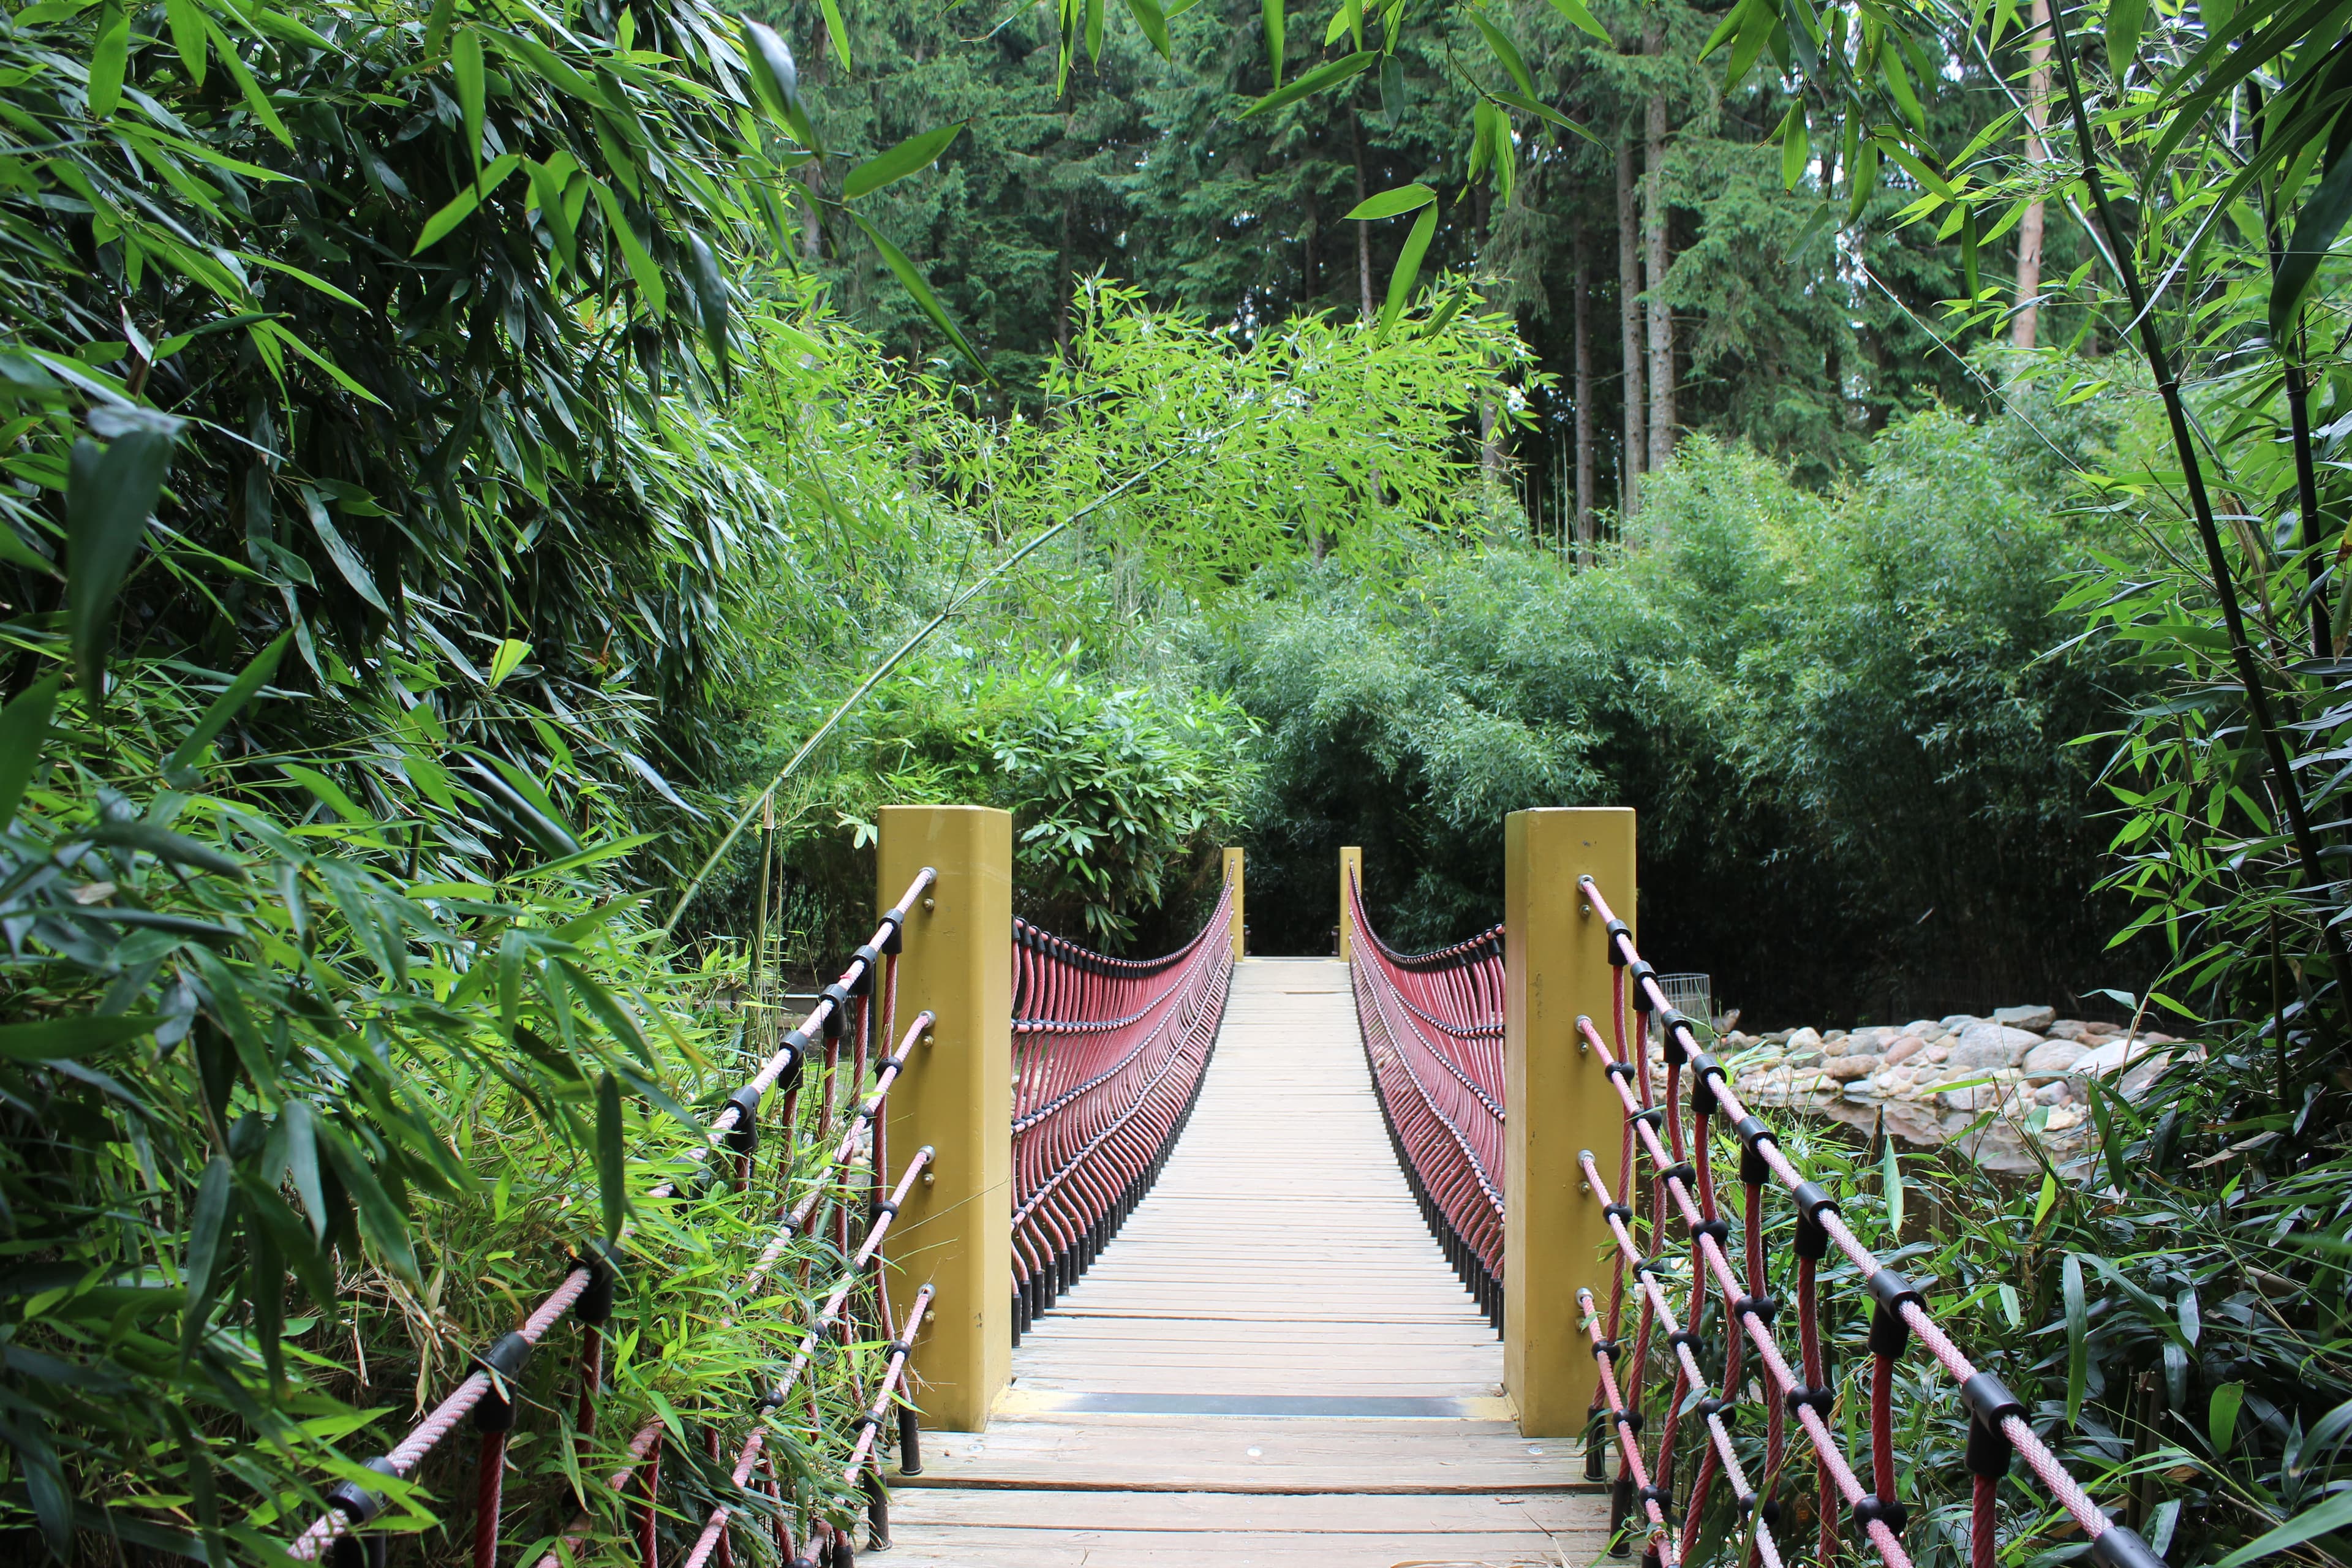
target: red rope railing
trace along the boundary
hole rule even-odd
[[[1921,1291],[1864,1247],[1841,1218],[1836,1197],[1797,1170],[1769,1127],[1748,1111],[1685,1015],[1676,1010],[1591,878],[1579,879],[1583,897],[1605,927],[1613,973],[1612,1048],[1589,1016],[1577,1020],[1582,1043],[1601,1058],[1625,1114],[1613,1194],[1591,1150],[1580,1157],[1585,1180],[1603,1205],[1614,1244],[1613,1279],[1605,1312],[1588,1289],[1578,1295],[1601,1377],[1594,1414],[1612,1430],[1620,1456],[1612,1528],[1622,1528],[1639,1504],[1653,1561],[1677,1568],[1719,1479],[1727,1478],[1752,1542],[1752,1562],[1779,1568],[1774,1488],[1790,1456],[1787,1419],[1792,1415],[1817,1460],[1817,1558],[1830,1562],[1839,1548],[1841,1513],[1889,1568],[1908,1568],[1907,1510],[1896,1494],[1893,1394],[1897,1365],[1915,1336],[1955,1383],[1970,1427],[1964,1462],[1972,1477],[1971,1568],[1994,1568],[1998,1559],[1996,1496],[2015,1455],[2090,1542],[2090,1559],[2109,1568],[2162,1568],[2161,1561],[2135,1531],[2110,1521],[2032,1429],[2023,1406],[1996,1377],[1975,1367],[1931,1317]],[[1855,1268],[1872,1300],[1869,1486],[1844,1455],[1830,1423],[1835,1395],[1822,1357],[1818,1271],[1832,1246]],[[1793,1367],[1774,1336],[1781,1304],[1769,1293],[1763,1220],[1768,1186],[1783,1188],[1795,1203],[1797,1363]],[[1743,1358],[1752,1349],[1769,1388],[1761,1489],[1744,1473],[1727,1426],[1743,1386]],[[1639,1378],[1659,1332],[1672,1351],[1672,1384],[1654,1447],[1644,1457],[1636,1391],[1620,1384],[1620,1366]],[[1739,1146],[1745,1284],[1730,1258],[1731,1224],[1719,1206],[1713,1149],[1717,1129],[1727,1127]],[[1710,1390],[1689,1407],[1706,1426],[1706,1445],[1680,1527],[1671,1516],[1676,1429],[1694,1390]],[[1712,1290],[1740,1332],[1727,1337],[1722,1379],[1710,1384],[1696,1354]],[[1669,1220],[1679,1218],[1692,1252],[1687,1297],[1678,1321],[1661,1272]],[[1647,1049],[1628,1042],[1628,997],[1637,1014],[1654,1016],[1664,1044],[1664,1095],[1654,1100]],[[1648,1256],[1634,1236],[1637,1153],[1652,1173]],[[1631,1353],[1620,1342],[1629,1272],[1641,1297]],[[1685,1084],[1690,1119],[1687,1140],[1683,1118]]]
[[[885,1402],[903,1390],[909,1346],[898,1335],[877,1258],[892,1215],[931,1155],[928,1148],[915,1153],[889,1200],[880,1198],[880,1173],[887,1170],[886,1098],[932,1016],[920,1014],[894,1054],[876,1063],[877,1085],[795,1205],[789,1191],[804,1144],[799,1132],[803,1069],[821,1050],[814,1140],[821,1146],[833,1137],[835,1084],[863,1082],[872,1038],[888,1039],[895,1025],[897,963],[908,911],[936,879],[926,867],[796,1028],[787,1031],[752,1076],[722,1104],[677,1173],[646,1194],[656,1200],[729,1184],[756,1210],[773,1205],[774,1232],[740,1282],[757,1285],[797,1238],[830,1231],[846,1256],[853,1199],[863,1194],[869,1206],[862,1238],[845,1274],[768,1396],[761,1399],[731,1479],[740,1494],[760,1466],[783,1563],[849,1562],[848,1532],[826,1518],[838,1500],[812,1494],[798,1500],[803,1557],[792,1551],[793,1509],[766,1448],[769,1422],[828,1336],[846,1350],[872,1327],[890,1337],[892,1354],[877,1398]],[[593,1437],[603,1382],[603,1340],[634,1225],[625,1222],[614,1240],[584,1246],[558,1284],[518,1328],[473,1357],[476,1369],[369,1469],[405,1479],[469,1415],[478,1433],[473,1542],[475,1568],[493,1568],[498,1557],[507,1441],[517,1415],[512,1384],[540,1343],[568,1313],[579,1323],[574,1440]],[[288,1546],[297,1561],[331,1556],[337,1568],[382,1568],[386,1538],[366,1529],[385,1506],[378,1493],[346,1479],[328,1491],[331,1507]],[[605,1489],[622,1494],[638,1482],[632,1535],[642,1568],[658,1568],[659,1478],[666,1425],[656,1419],[636,1431]],[[785,1136],[776,1196],[759,1196],[751,1183],[762,1101],[781,1084]],[[735,1505],[713,1509],[688,1563],[698,1568],[713,1554],[731,1564],[728,1531]],[[585,1506],[538,1566],[562,1568],[577,1558],[593,1526]],[[863,1435],[845,1484],[854,1488],[871,1454],[871,1432]],[[887,1518],[877,1493],[868,1499],[877,1540],[887,1541]],[[931,1293],[927,1284],[905,1321],[910,1338]],[[702,1434],[711,1458],[719,1458],[720,1431],[713,1423]],[[721,1148],[734,1155],[730,1171],[713,1170],[711,1154]],[[814,1390],[806,1391],[806,1423],[814,1429],[818,1409]],[[852,1055],[846,1079],[839,1074],[845,1040]],[[850,1378],[861,1404],[866,1399],[851,1361]],[[902,1405],[902,1444],[910,1415]]]
[[[1426,1219],[1459,1275],[1499,1330],[1502,1309],[1504,1140],[1503,934],[1499,926],[1450,947],[1421,954],[1401,954],[1381,940],[1364,914],[1360,888],[1350,877],[1348,889],[1351,976],[1370,1070],[1396,1154]]]
[[[1203,928],[1182,949],[1153,960],[1123,960],[1091,952],[1018,920],[1014,921],[1013,1163],[1013,1342],[1094,1261],[1156,1178],[1197,1099],[1228,993],[1233,963],[1228,931],[1234,889],[1227,886]]]

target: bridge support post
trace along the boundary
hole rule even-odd
[[[891,1228],[891,1297],[907,1303],[927,1280],[938,1289],[929,1323],[920,1326],[921,1408],[928,1427],[960,1432],[984,1431],[992,1405],[1008,1381],[1011,1342],[1011,950],[1012,836],[1010,814],[992,807],[884,806],[877,848],[879,902],[897,899],[925,865],[936,868],[937,881],[918,907],[908,911],[897,980],[897,1016],[901,1027],[927,1008],[938,1018],[888,1097],[887,1145],[892,1180],[919,1147],[933,1147],[935,1159]]]
[[[1342,847],[1339,851],[1339,909],[1337,921],[1338,932],[1338,958],[1344,963],[1351,961],[1354,938],[1351,918],[1350,886],[1361,882],[1362,851],[1360,847]]]
[[[1629,808],[1549,808],[1512,813],[1506,823],[1506,979],[1505,1382],[1525,1436],[1569,1437],[1583,1432],[1598,1375],[1575,1296],[1580,1285],[1607,1295],[1602,1249],[1611,1240],[1599,1199],[1585,1187],[1579,1153],[1591,1149],[1611,1171],[1622,1139],[1622,1113],[1599,1058],[1580,1045],[1575,1020],[1588,1014],[1608,1033],[1612,985],[1603,928],[1579,893],[1578,878],[1592,875],[1622,919],[1635,923],[1635,814]]]
[[[1230,937],[1233,960],[1237,963],[1245,956],[1246,933],[1244,896],[1245,892],[1245,852],[1241,847],[1227,847],[1223,851],[1223,882],[1234,889],[1230,913]]]

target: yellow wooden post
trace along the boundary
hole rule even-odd
[[[1245,955],[1244,873],[1245,869],[1245,853],[1242,847],[1229,847],[1223,849],[1223,880],[1233,890],[1229,924],[1233,960],[1238,963]]]
[[[1581,1045],[1575,1024],[1580,1015],[1590,1015],[1609,1038],[1612,983],[1605,930],[1579,892],[1578,878],[1591,874],[1619,917],[1636,925],[1635,815],[1630,808],[1549,808],[1512,813],[1506,821],[1506,973],[1505,1386],[1517,1406],[1521,1431],[1529,1437],[1571,1437],[1583,1430],[1598,1374],[1575,1295],[1580,1285],[1606,1302],[1609,1274],[1601,1259],[1610,1237],[1600,1199],[1585,1186],[1578,1157],[1588,1149],[1612,1180],[1622,1138],[1622,1110],[1598,1057]]]
[[[1350,961],[1354,938],[1349,891],[1351,884],[1360,884],[1363,853],[1360,847],[1342,847],[1339,851],[1339,959],[1343,963]]]
[[[897,1016],[903,1024],[928,1008],[938,1020],[890,1093],[888,1114],[889,1179],[925,1144],[935,1150],[934,1162],[893,1225],[888,1247],[894,1298],[906,1302],[927,1280],[937,1286],[937,1300],[918,1341],[919,1398],[926,1425],[950,1431],[981,1432],[1009,1374],[1011,1339],[1011,816],[998,808],[950,806],[884,806],[877,853],[880,901],[895,900],[925,865],[938,872],[930,893],[908,912],[898,976]]]

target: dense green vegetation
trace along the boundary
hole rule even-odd
[[[1322,951],[1335,847],[1358,842],[1393,934],[1437,943],[1494,916],[1499,815],[1530,804],[1624,801],[1643,810],[1649,940],[1760,1021],[1885,1018],[2040,996],[2157,1014],[2211,1052],[2139,1105],[2101,1104],[2102,1157],[2021,1194],[1920,1171],[1950,1223],[1913,1258],[2095,1476],[2107,1461],[2161,1480],[2139,1511],[2176,1564],[2266,1552],[2351,1561],[2342,829],[2347,469],[2346,45],[2325,5],[2103,8],[2098,47],[2050,49],[2017,7],[1318,4],[1268,51],[1260,5],[1199,0],[1155,43],[1129,7],[793,6],[769,33],[705,6],[39,2],[0,20],[1,904],[8,990],[0,1025],[0,1527],[18,1554],[265,1560],[339,1478],[386,1489],[420,1559],[450,1557],[454,1459],[389,1488],[358,1466],[577,1249],[617,1233],[707,1310],[620,1313],[600,1435],[550,1425],[515,1448],[515,1549],[533,1554],[631,1428],[768,1361],[804,1318],[738,1312],[731,1205],[653,1193],[769,1037],[773,964],[832,956],[868,911],[872,812],[892,798],[983,799],[1016,812],[1025,912],[1112,948],[1155,950],[1191,928],[1221,842],[1248,844],[1259,950]],[[777,1439],[817,1511],[835,1419]],[[665,1472],[675,1532],[725,1481],[684,1458]],[[2036,331],[2018,328],[2019,237],[2047,224]],[[1914,1499],[1948,1508],[1940,1418],[1923,1415]],[[838,1258],[803,1237],[777,1277],[821,1289]],[[758,1176],[796,1194],[820,1181],[801,1138]],[[2070,1550],[2020,1510],[2010,1561]],[[1901,1163],[1855,1173],[1892,1223]],[[824,1369],[819,1413],[838,1415],[854,1357]]]

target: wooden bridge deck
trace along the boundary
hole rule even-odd
[[[1149,1568],[1207,1563],[1327,1568],[1584,1568],[1602,1552],[1608,1510],[1572,1443],[1521,1440],[1500,1393],[1501,1345],[1441,1257],[1396,1168],[1364,1065],[1346,967],[1333,961],[1252,960],[1240,966],[1200,1105],[1159,1184],[1079,1286],[1037,1323],[1013,1354],[1013,1380],[986,1435],[926,1434],[924,1476],[893,1479],[894,1563],[905,1568]]]

